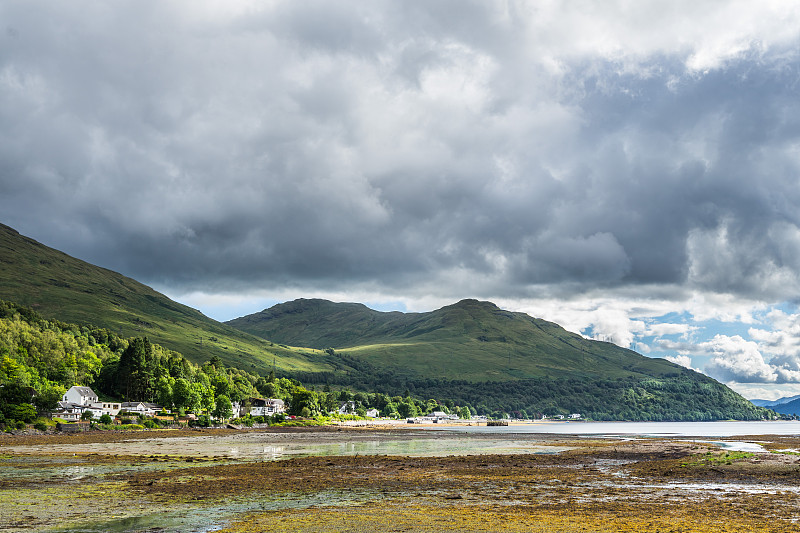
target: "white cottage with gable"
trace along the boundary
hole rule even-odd
[[[90,387],[80,386],[73,386],[63,395],[63,401],[80,405],[90,405],[98,403],[99,399],[95,392]]]
[[[153,417],[162,410],[162,407],[157,405],[157,404],[145,402],[123,402],[121,405],[121,411],[138,416]]]
[[[251,405],[250,414],[253,416],[270,416],[275,414],[284,413],[286,409],[283,400],[279,399],[251,398],[250,401]]]
[[[62,401],[58,402],[57,410],[52,414],[68,421],[79,420],[84,411],[91,411],[95,419],[104,414],[108,414],[113,417],[120,411],[121,404],[118,402],[100,402],[98,397],[90,387],[82,386],[72,386],[64,395]]]

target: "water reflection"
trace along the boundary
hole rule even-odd
[[[517,439],[512,436],[499,435],[495,438],[474,438],[469,436],[432,434],[415,438],[344,440],[340,437],[326,439],[321,435],[322,442],[290,435],[278,435],[255,432],[221,436],[180,437],[158,441],[158,456],[229,458],[239,460],[274,460],[292,457],[317,456],[394,455],[423,457],[486,454],[536,454],[559,453],[573,448],[562,446],[550,446]],[[47,451],[51,453],[86,453],[132,455],[150,455],[154,452],[151,439],[135,441],[47,446]],[[41,452],[40,446],[25,447],[9,447],[11,453]]]
[[[554,422],[533,421],[514,423],[508,426],[452,426],[438,427],[434,425],[428,426],[420,426],[419,429],[430,431],[448,431],[453,432],[504,435],[518,433],[551,433],[567,435],[622,436],[629,435],[663,437],[727,437],[747,435],[800,435],[800,421],[730,421],[708,422]]]

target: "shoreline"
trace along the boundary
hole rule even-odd
[[[596,438],[603,436],[614,438],[691,438],[742,439],[754,436],[771,435],[778,437],[800,436],[800,421],[780,421],[746,422],[736,421],[693,422],[635,422],[613,421],[604,422],[536,420],[530,421],[511,421],[508,426],[499,426],[488,430],[485,422],[478,422],[410,424],[400,421],[377,420],[373,421],[343,421],[331,424],[303,426],[262,426],[233,428],[218,427],[204,428],[167,428],[124,430],[93,430],[78,432],[40,432],[33,429],[23,433],[0,433],[0,450],[8,446],[58,444],[89,442],[114,442],[155,438],[170,438],[241,433],[293,433],[355,431],[408,433],[419,432],[424,434],[457,433],[477,436],[485,434],[513,436],[540,436],[552,438],[573,438],[577,437]],[[724,434],[701,432],[696,434],[672,432],[610,431],[625,426],[638,427],[649,425],[661,429],[670,427],[691,428],[723,428],[727,423],[746,428],[749,424],[758,424],[758,429],[783,429],[789,431]],[[554,431],[524,431],[531,428],[552,428]],[[586,431],[576,431],[576,426]]]

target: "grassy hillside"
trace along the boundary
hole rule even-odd
[[[247,332],[278,342],[321,349],[332,347],[340,354],[357,357],[373,365],[413,377],[430,377],[476,381],[540,378],[600,378],[661,377],[692,372],[665,360],[648,358],[610,343],[588,340],[557,325],[525,314],[505,311],[491,303],[468,300],[428,313],[377,312],[359,304],[338,304],[322,300],[301,300],[273,306],[262,312],[233,320],[226,323]]]
[[[196,310],[173,301],[143,284],[115,272],[95,266],[43,245],[32,239],[23,236],[11,228],[0,224],[0,299],[12,301],[32,308],[45,317],[81,324],[91,324],[107,328],[122,336],[146,336],[152,341],[179,352],[194,362],[203,362],[217,355],[227,364],[251,371],[266,372],[274,365],[286,372],[330,370],[319,351],[279,346],[211,319]]]
[[[661,359],[652,359],[609,343],[588,340],[553,323],[522,314],[505,311],[490,303],[468,299],[429,313],[381,313],[359,304],[337,304],[322,300],[295,300],[228,323],[256,335],[264,335],[276,341],[329,350],[328,361],[338,372],[299,372],[296,376],[305,383],[381,391],[392,396],[410,393],[422,398],[446,398],[458,405],[468,405],[497,417],[509,412],[521,417],[577,413],[599,420],[689,420],[758,419],[772,416],[767,410],[759,408],[711,378]]]

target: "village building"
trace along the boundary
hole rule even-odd
[[[253,416],[270,416],[277,414],[284,413],[286,409],[283,400],[279,399],[251,398],[250,401],[251,408],[249,413]]]
[[[56,409],[51,416],[70,421],[80,420],[85,411],[91,412],[94,418],[98,418],[104,414],[107,414],[112,417],[116,416],[121,408],[120,402],[101,402],[96,394],[90,387],[82,386],[72,386],[64,395],[62,401],[59,401]]]
[[[118,414],[121,409],[121,402],[100,402],[102,411],[101,415],[103,414],[107,414],[113,418]]]
[[[99,401],[99,399],[95,392],[90,387],[80,386],[73,386],[64,394],[63,401],[66,402],[82,405],[90,405]]]
[[[368,409],[366,412],[366,416],[372,418],[378,418],[379,416],[379,412],[378,410],[373,408],[374,409]]]
[[[75,422],[80,420],[85,409],[85,406],[67,401],[59,401],[56,408],[51,415],[53,417],[62,419],[68,422]]]
[[[163,410],[161,406],[153,403],[143,402],[122,402],[120,412],[128,413],[130,415],[148,417],[152,418],[159,412]]]
[[[445,413],[442,411],[434,411],[434,412],[419,418],[423,421],[435,423],[451,420],[457,420],[459,416]]]
[[[338,414],[354,414],[356,411],[355,401],[349,401],[341,403],[337,411]]]

